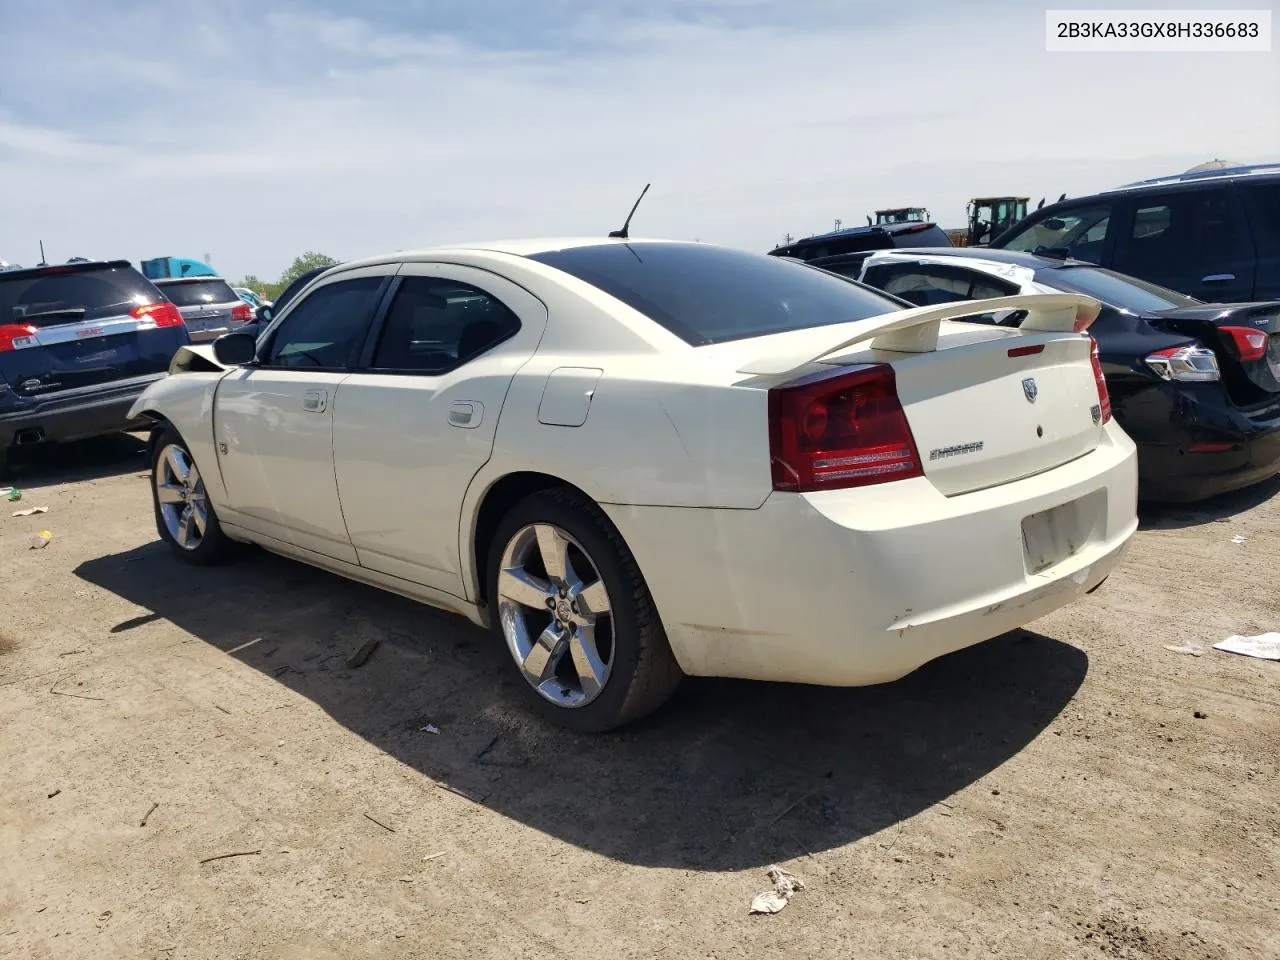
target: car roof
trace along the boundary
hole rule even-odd
[[[218,275],[198,275],[194,276],[159,278],[154,279],[152,282],[159,286],[184,284],[205,281],[219,280],[225,282],[225,278]]]
[[[5,281],[48,275],[61,275],[88,272],[101,269],[118,269],[125,268],[132,269],[133,265],[128,260],[98,261],[83,260],[65,264],[48,264],[35,267],[2,270],[0,274]]]
[[[460,243],[406,250],[347,261],[321,269],[326,270],[340,267],[345,270],[394,262],[411,262],[417,260],[435,260],[448,253],[494,253],[522,257],[528,257],[574,248],[615,244],[634,246],[656,243],[669,244],[709,245],[695,241],[668,240],[659,238],[622,238],[587,237],[512,239],[496,241]]]
[[[1271,175],[1280,177],[1280,162],[1266,164],[1252,164],[1203,170],[1193,170],[1178,174],[1146,179],[1123,185],[1103,192],[1106,193],[1172,184]]]
[[[872,256],[878,258],[895,258],[908,259],[913,256],[924,256],[986,261],[1024,267],[1035,270],[1068,266],[1093,266],[1085,261],[1041,256],[1029,253],[984,247],[919,247],[915,248],[901,248],[873,252]]]
[[[783,247],[793,247],[812,242],[824,242],[829,240],[863,235],[908,233],[920,231],[929,227],[935,227],[936,223],[932,221],[907,221],[898,223],[891,223],[867,226],[865,225],[842,229],[799,239],[783,245]]]

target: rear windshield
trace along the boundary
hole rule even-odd
[[[535,254],[530,258],[565,272],[611,295],[695,346],[864,319],[901,309],[895,302],[831,274],[784,259],[695,243],[610,243]]]
[[[1072,292],[1083,293],[1111,306],[1137,313],[1165,310],[1196,305],[1199,301],[1177,292],[1102,268],[1082,267],[1055,268],[1039,271],[1037,277],[1050,286]]]
[[[36,274],[0,272],[0,324],[21,323],[39,327],[125,315],[137,306],[152,303],[159,299],[156,288],[132,267],[104,267],[91,270],[58,270]]]
[[[160,284],[161,289],[169,300],[179,307],[196,306],[213,303],[225,303],[238,301],[239,297],[225,280],[218,278],[212,278],[205,280],[185,280],[176,283]]]

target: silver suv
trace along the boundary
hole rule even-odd
[[[252,308],[236,294],[227,281],[219,277],[200,276],[166,279],[157,279],[153,281],[170,301],[177,306],[186,324],[192,343],[209,342],[253,320]]]

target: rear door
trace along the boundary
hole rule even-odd
[[[226,281],[216,277],[202,277],[165,282],[160,285],[167,298],[177,306],[183,317],[193,342],[207,342],[231,331],[232,327],[248,319],[248,311],[235,309],[244,303]]]
[[[1237,194],[1229,183],[1186,185],[1166,190],[1140,191],[1129,196],[1129,210],[1118,233],[1113,269],[1208,302],[1240,302],[1252,298],[1257,257]]]
[[[75,265],[0,273],[0,375],[18,398],[37,398],[165,371],[176,349],[188,341],[182,326],[158,327],[142,308],[164,299],[154,285],[125,262],[107,264]]]
[[[337,387],[333,416],[333,453],[343,516],[354,548],[362,566],[464,597],[459,548],[460,506],[470,482],[491,455],[498,419],[513,375],[534,353],[547,323],[547,308],[526,290],[491,273],[459,265],[412,263],[402,266],[388,310],[360,368]]]

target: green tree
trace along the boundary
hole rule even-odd
[[[302,274],[314,268],[331,266],[340,262],[327,255],[312,251],[309,251],[295,258],[291,266],[285,270],[280,279],[280,285],[282,289]]]

